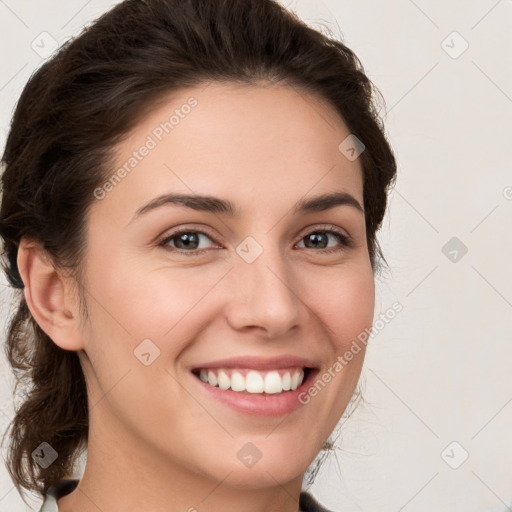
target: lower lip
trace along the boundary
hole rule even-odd
[[[285,391],[278,394],[252,394],[227,390],[223,390],[216,386],[213,386],[204,382],[194,375],[193,377],[209,395],[239,412],[251,415],[276,417],[286,415],[297,409],[305,404],[299,400],[299,396],[309,388],[319,370],[310,370],[307,379],[295,390]]]

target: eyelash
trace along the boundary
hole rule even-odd
[[[191,234],[191,233],[204,235],[215,242],[209,234],[203,231],[194,229],[181,229],[166,236],[158,242],[158,246],[170,251],[189,256],[197,256],[210,249],[183,250],[168,246],[167,244],[173,239],[178,237],[183,234]],[[353,247],[353,242],[351,238],[337,230],[332,229],[329,225],[330,230],[324,227],[320,227],[303,235],[299,242],[311,234],[316,234],[320,233],[325,234],[332,234],[337,236],[341,244],[341,247],[337,247],[317,250],[308,248],[304,248],[314,251],[312,252],[329,253],[339,252],[349,248]]]

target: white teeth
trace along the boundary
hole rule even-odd
[[[242,374],[238,372],[234,372],[231,377],[231,389],[234,391],[245,391],[246,389],[246,381]]]
[[[301,378],[300,374],[296,373],[295,372],[291,379],[291,389],[294,390],[298,387],[299,383],[299,379],[301,379]]]
[[[284,391],[295,390],[302,384],[304,377],[304,370],[299,368],[290,370],[276,370],[260,372],[255,370],[236,370],[220,369],[210,370],[200,369],[199,378],[204,382],[213,386],[217,386],[221,389],[258,394],[264,393],[269,394],[276,394]]]
[[[218,385],[221,389],[225,390],[229,389],[231,384],[230,379],[227,374],[223,371],[221,369],[218,374]]]
[[[217,384],[218,383],[216,374],[212,371],[208,371],[208,383],[212,385],[212,386],[216,386]]]
[[[283,377],[282,380],[282,389],[286,391],[290,390],[291,388],[291,377],[289,372],[286,372]]]
[[[250,393],[262,393],[264,389],[262,376],[256,371],[249,371],[246,377],[246,391]]]
[[[271,371],[265,376],[264,383],[264,391],[269,394],[278,393],[282,391],[282,379],[277,371]]]

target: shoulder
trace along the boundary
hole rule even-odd
[[[57,500],[63,496],[70,493],[75,489],[78,484],[79,480],[77,479],[62,479],[55,483],[54,485],[50,486],[46,492],[42,506],[39,512],[58,512]]]
[[[318,503],[315,498],[307,492],[302,491],[300,495],[299,507],[302,512],[332,512]]]

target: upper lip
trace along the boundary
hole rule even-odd
[[[191,370],[220,368],[244,368],[258,370],[262,370],[283,369],[293,367],[316,368],[316,364],[312,361],[306,358],[289,355],[285,355],[272,358],[267,358],[255,356],[248,356],[236,357],[209,362],[193,366]]]

